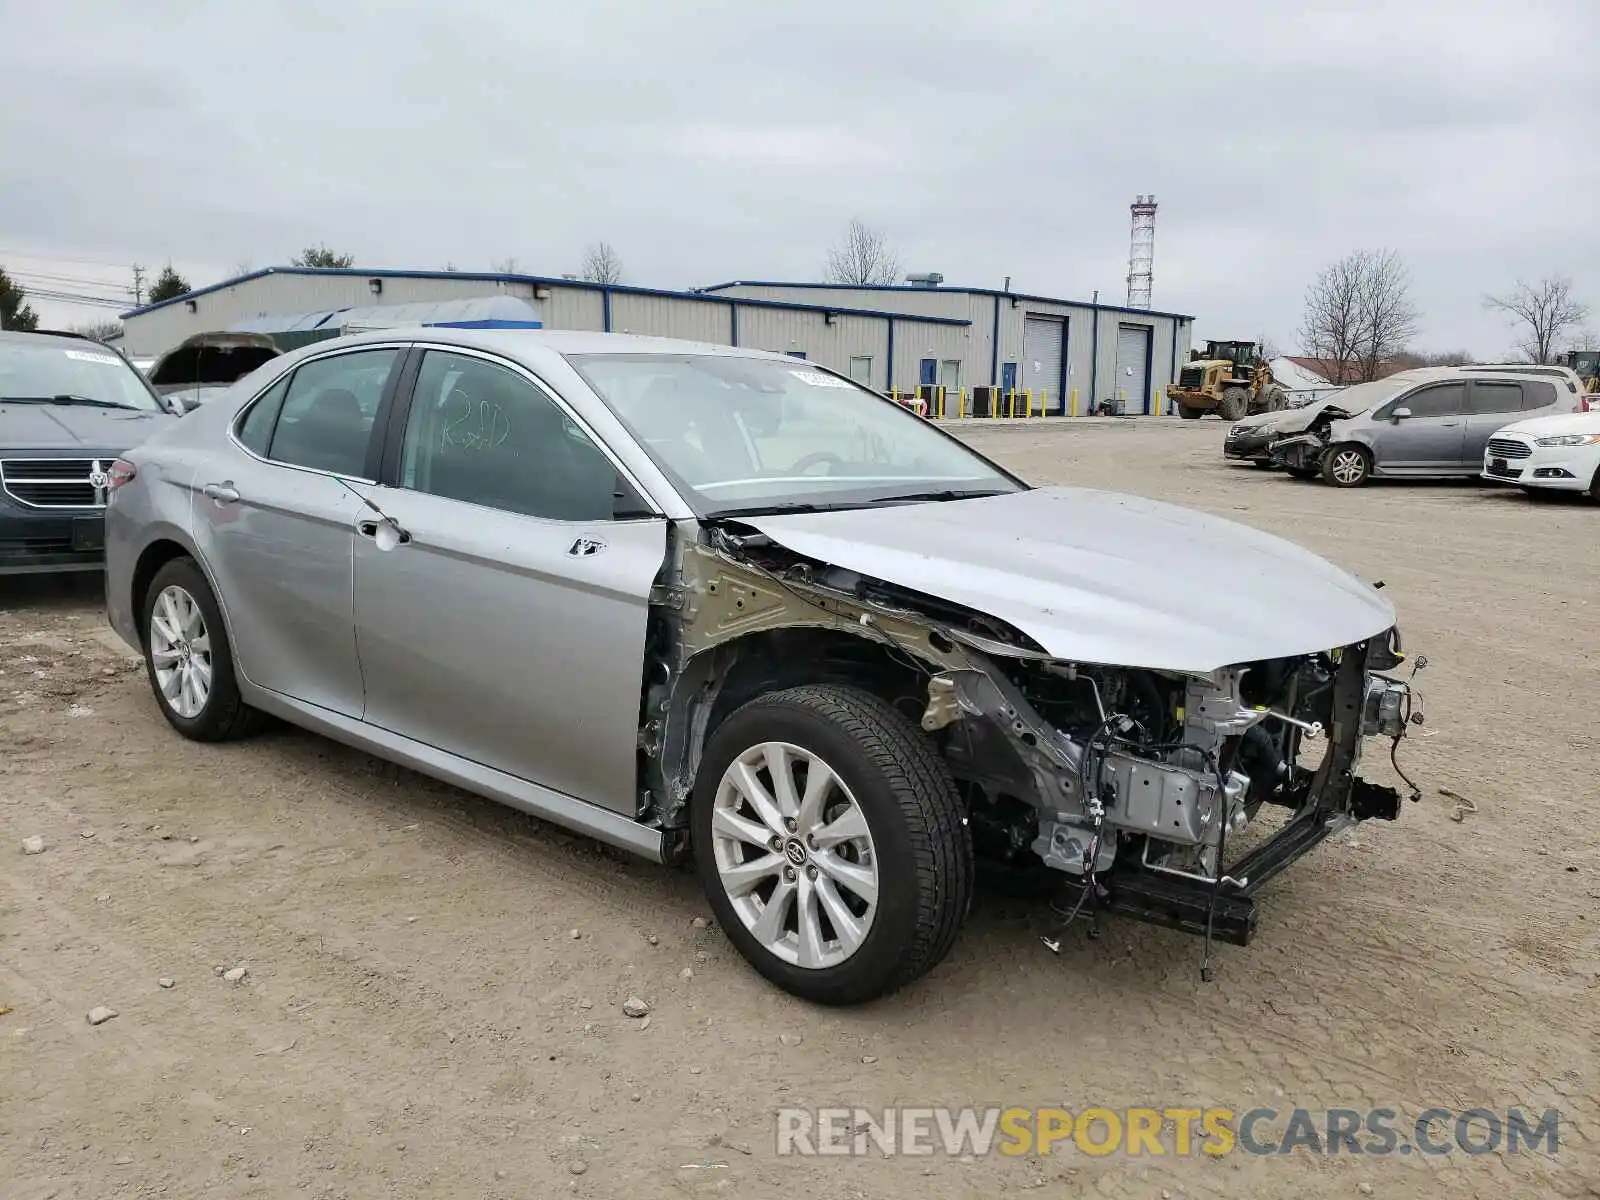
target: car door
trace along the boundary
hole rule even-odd
[[[1423,386],[1388,403],[1374,415],[1371,434],[1376,464],[1381,471],[1402,473],[1430,473],[1454,471],[1459,468],[1465,437],[1465,383],[1454,381]]]
[[[382,345],[307,360],[260,395],[236,421],[223,448],[196,476],[195,537],[225,609],[238,669],[257,686],[358,719],[365,703],[355,640],[351,573],[356,524],[366,509],[349,484],[374,478],[382,447],[374,429],[405,349]]]
[[[367,690],[366,722],[427,745],[631,816],[638,796],[636,767],[649,593],[665,560],[666,520],[651,509],[582,425],[526,370],[481,352],[443,347],[424,350],[407,403],[396,406],[383,486],[368,492],[401,534],[383,534],[381,521],[369,521],[356,539],[354,573],[358,647]]]
[[[1542,388],[1553,395],[1553,388],[1541,381],[1512,382],[1473,380],[1467,398],[1466,427],[1461,466],[1475,474],[1481,471],[1489,438],[1500,429],[1533,414],[1524,412],[1525,405],[1543,399],[1543,395],[1534,395]]]

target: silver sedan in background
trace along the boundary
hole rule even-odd
[[[1398,812],[1398,794],[1354,775],[1365,736],[1404,734],[1407,686],[1381,673],[1401,662],[1394,612],[1382,594],[1290,543],[1202,514],[1132,497],[1072,489],[1034,489],[915,414],[823,368],[756,351],[609,335],[416,329],[337,338],[273,360],[119,462],[107,515],[107,602],[112,625],[145,655],[154,695],[172,728],[202,742],[244,735],[269,713],[658,861],[693,858],[711,906],[735,947],[771,981],[811,1000],[849,1004],[886,993],[935,966],[955,941],[981,863],[1068,890],[1078,913],[1108,910],[1243,944],[1255,928],[1254,890],[1339,826]],[[1281,831],[1232,861],[1226,847],[1266,803],[1292,810]],[[1320,767],[1304,767],[1303,739],[1323,750]]]

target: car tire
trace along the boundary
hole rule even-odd
[[[1244,387],[1234,386],[1224,390],[1220,399],[1219,412],[1224,419],[1230,422],[1238,421],[1247,415],[1249,404],[1249,393]]]
[[[1184,420],[1199,420],[1204,414],[1204,410],[1200,408],[1182,404],[1177,405],[1179,417]]]
[[[1297,467],[1285,467],[1285,472],[1292,478],[1298,480],[1307,481],[1315,479],[1318,474],[1317,468]]]
[[[1265,409],[1269,412],[1277,412],[1286,409],[1288,405],[1286,393],[1280,388],[1274,386],[1267,389]]]
[[[719,923],[740,954],[766,979],[802,999],[829,1005],[857,1004],[891,993],[931,969],[947,954],[970,907],[974,883],[973,849],[957,792],[947,766],[916,724],[875,695],[845,685],[808,685],[757,697],[718,725],[703,754],[691,800],[690,823],[697,873]],[[826,789],[819,804],[809,798],[813,779]]]
[[[1332,486],[1344,488],[1361,487],[1370,479],[1372,464],[1370,453],[1364,448],[1351,442],[1330,447],[1324,454],[1321,466],[1322,479]]]
[[[203,572],[193,560],[183,556],[163,565],[150,583],[140,607],[142,637],[148,678],[157,702],[170,725],[187,739],[206,742],[233,740],[254,733],[264,721],[264,715],[244,703],[237,685],[229,642],[219,606]]]

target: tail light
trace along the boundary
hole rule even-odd
[[[115,491],[135,479],[137,472],[135,465],[125,459],[117,458],[110,466],[107,472],[109,490]]]

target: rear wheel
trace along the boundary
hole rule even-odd
[[[1177,405],[1179,417],[1184,420],[1198,420],[1205,414],[1203,409],[1180,403]]]
[[[1323,480],[1334,487],[1351,488],[1363,486],[1369,479],[1371,471],[1371,461],[1369,453],[1363,447],[1352,444],[1344,444],[1330,448],[1324,456],[1321,469]]]
[[[1219,411],[1221,416],[1230,422],[1239,420],[1247,415],[1249,404],[1249,393],[1244,387],[1234,386],[1224,390],[1220,400]]]
[[[164,565],[156,574],[143,599],[142,616],[147,672],[155,696],[165,718],[182,736],[199,741],[224,741],[244,736],[258,729],[264,717],[243,702],[235,677],[230,648],[219,607],[203,573],[191,558],[177,558]]]
[[[1265,410],[1271,412],[1278,412],[1288,407],[1286,394],[1281,388],[1274,386],[1267,389],[1265,400]]]
[[[948,767],[915,724],[880,699],[853,687],[814,684],[758,697],[728,717],[707,743],[691,802],[691,827],[697,871],[718,921],[735,947],[765,978],[801,998],[828,1004],[857,1004],[894,991],[935,966],[947,953],[970,906],[974,872],[971,842]]]

